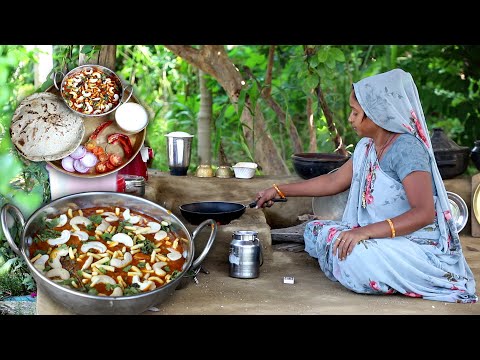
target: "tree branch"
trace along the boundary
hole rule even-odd
[[[262,91],[261,96],[266,102],[271,109],[276,113],[278,118],[285,128],[288,128],[292,141],[293,149],[295,153],[299,153],[303,152],[303,150],[301,142],[300,137],[294,123],[291,121],[289,122],[289,126],[287,127],[286,115],[280,106],[273,98],[270,93],[267,97],[266,92]],[[259,87],[262,88],[262,86],[258,80],[253,74],[249,68],[245,66],[244,71],[248,74],[250,78],[254,79]]]
[[[183,58],[184,59],[193,65],[201,69],[203,61],[202,63],[200,56],[200,51],[196,49],[191,46],[185,45],[164,45],[164,46],[176,55]]]
[[[215,78],[226,91],[229,96],[235,103],[241,91],[243,79],[238,69],[232,63],[227,54],[223,45],[203,45],[201,49],[199,50],[187,45],[166,45],[164,46],[178,56],[182,57],[189,63]]]
[[[271,94],[271,87],[272,77],[273,65],[274,59],[275,45],[271,45],[269,49],[268,61],[267,66],[265,81],[265,86],[263,92],[265,97],[269,97]]]
[[[339,134],[336,127],[333,117],[333,115],[329,108],[324,96],[320,83],[319,82],[317,89],[317,94],[319,103],[326,118],[329,131],[332,135],[332,139],[336,147],[334,151],[342,155],[348,155],[342,138]]]

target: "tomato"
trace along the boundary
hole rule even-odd
[[[109,162],[116,167],[121,166],[123,162],[121,157],[119,155],[115,154],[111,154],[109,157]]]
[[[102,154],[98,155],[98,158],[100,162],[104,162],[108,161],[109,157],[109,155],[105,153],[100,153]]]
[[[105,152],[103,148],[104,147],[99,146],[95,146],[92,151],[97,157],[101,154],[105,153]]]
[[[103,173],[107,171],[108,170],[106,164],[108,163],[104,162],[99,162],[95,167],[96,171],[99,173]]]
[[[115,170],[116,166],[115,166],[108,161],[106,161],[105,164],[109,172],[110,171]]]
[[[88,141],[85,145],[86,150],[88,151],[92,151],[96,146],[95,142],[93,141]]]

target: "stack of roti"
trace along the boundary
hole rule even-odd
[[[70,110],[61,97],[51,93],[44,92],[42,93],[36,93],[25,98],[19,105],[15,111],[12,120],[10,129],[11,139],[14,144],[21,155],[30,160],[35,161],[52,161],[61,159],[67,156],[75,150],[80,144],[85,133],[85,129],[82,117]]]

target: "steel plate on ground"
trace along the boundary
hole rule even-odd
[[[97,145],[103,147],[108,154],[115,154],[120,156],[123,161],[122,165],[102,173],[97,173],[94,167],[86,173],[72,172],[66,171],[61,164],[61,160],[52,161],[48,162],[52,167],[59,171],[73,176],[85,178],[92,178],[104,176],[118,171],[132,161],[139,152],[144,142],[146,135],[147,128],[138,133],[128,135],[132,145],[132,153],[129,158],[126,159],[122,148],[118,143],[114,144],[107,144],[107,137],[114,133],[125,133],[115,124],[115,111],[105,116],[97,117],[84,117],[85,133],[81,142],[84,145],[95,129],[102,123],[109,120],[113,120],[113,123],[102,131],[99,135],[96,141]],[[60,96],[59,91],[53,86],[46,90],[59,96]],[[138,102],[133,94],[130,99],[131,102]]]
[[[447,195],[450,203],[451,213],[453,217],[457,227],[457,232],[461,232],[465,226],[468,220],[468,214],[469,216],[468,208],[465,202],[458,194],[451,192],[447,191]]]

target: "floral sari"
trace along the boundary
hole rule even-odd
[[[306,251],[319,261],[320,267],[329,279],[339,282],[349,289],[358,293],[383,294],[401,293],[407,296],[439,301],[471,303],[478,299],[475,293],[475,280],[463,254],[456,226],[452,217],[447,194],[436,164],[423,113],[416,87],[410,74],[398,69],[364,79],[353,85],[357,99],[369,118],[381,127],[396,133],[409,133],[420,140],[429,153],[436,194],[434,200],[436,215],[433,223],[410,234],[393,238],[382,238],[365,240],[357,244],[350,255],[341,262],[332,252],[333,246],[341,231],[394,218],[409,210],[410,206],[403,185],[382,171],[379,165],[373,140],[369,138],[361,139],[355,149],[353,156],[353,176],[346,207],[341,221],[315,220],[308,223],[304,234]]]

